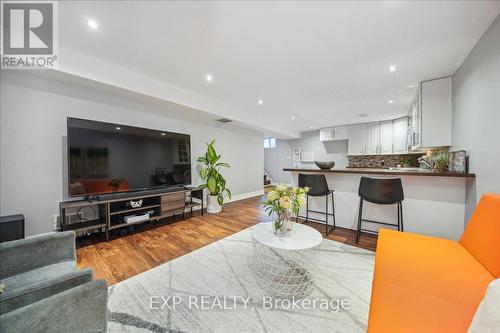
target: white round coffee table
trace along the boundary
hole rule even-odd
[[[315,263],[314,258],[322,241],[322,236],[318,231],[306,225],[294,223],[292,229],[283,236],[278,236],[274,234],[272,223],[268,222],[266,223],[260,223],[252,227],[251,232],[253,240],[254,259],[253,268],[258,283],[263,290],[271,295],[284,298],[300,298],[308,295],[314,286],[314,277]]]

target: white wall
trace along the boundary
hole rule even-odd
[[[466,222],[483,193],[488,192],[500,193],[500,137],[499,133],[500,127],[500,16],[498,16],[485,33],[453,76],[452,84],[453,88],[452,141],[452,150],[462,149],[466,150],[469,156],[469,171],[476,174],[476,180],[468,182],[466,197],[466,209],[465,216]]]
[[[283,168],[291,168],[293,165],[293,148],[298,147],[303,151],[314,151],[316,161],[335,161],[335,168],[345,168],[348,164],[347,153],[348,149],[347,144],[347,140],[322,142],[319,138],[319,130],[301,132],[301,138],[297,140],[276,140],[276,148],[272,149],[265,149],[265,159],[264,157],[265,168],[274,183],[281,183],[290,184],[292,180],[291,172],[283,171]],[[313,162],[309,163],[302,162],[301,166],[305,168],[318,168]]]
[[[193,167],[197,156],[203,155],[206,148],[205,143],[215,137],[217,151],[223,155],[223,160],[231,165],[230,169],[224,170],[228,185],[236,199],[262,193],[263,167],[263,134],[230,125],[217,124],[212,120],[189,121],[178,118],[179,110],[170,110],[167,104],[145,98],[128,97],[128,93],[114,94],[109,90],[90,88],[88,84],[80,85],[60,81],[54,78],[36,76],[16,71],[2,72],[1,86],[0,133],[0,215],[23,213],[26,217],[26,235],[33,235],[54,230],[54,215],[58,215],[58,203],[65,198],[67,192],[65,151],[66,147],[66,116],[76,117],[168,131],[190,134]],[[193,170],[193,184],[201,183],[195,169]]]
[[[264,160],[265,170],[268,174],[268,178],[274,183],[291,184],[291,177],[290,172],[283,171],[283,168],[292,167],[292,148],[297,141],[298,140],[286,140],[276,139],[276,148],[264,149]]]

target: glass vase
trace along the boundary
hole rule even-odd
[[[287,210],[287,211],[278,214],[277,218],[274,222],[273,220],[273,225],[274,233],[279,236],[283,236],[290,228],[290,220],[291,212]]]

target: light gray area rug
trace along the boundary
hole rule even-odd
[[[272,299],[266,296],[257,284],[251,268],[253,263],[253,247],[249,228],[117,284],[109,288],[108,332],[335,332],[366,332],[375,253],[330,240],[323,240],[317,256],[317,270],[314,274],[316,285],[312,293],[300,303],[293,304],[286,300]]]

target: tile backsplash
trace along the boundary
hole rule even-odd
[[[348,167],[371,168],[395,167],[399,164],[406,166],[413,167],[418,167],[417,159],[422,155],[420,154],[404,154],[400,155],[372,155],[352,156],[348,156]]]

